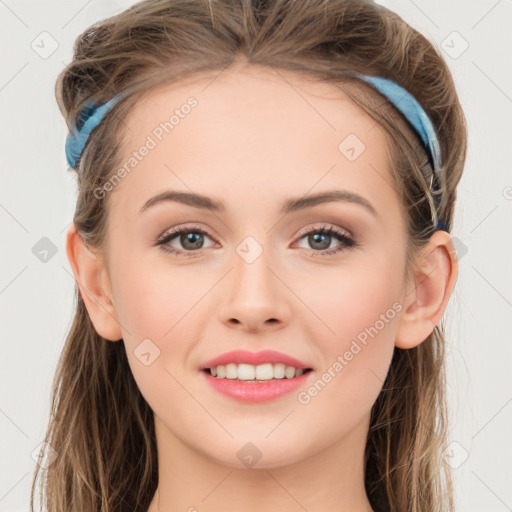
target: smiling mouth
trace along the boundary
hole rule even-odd
[[[312,368],[298,369],[291,367],[286,367],[286,372],[277,370],[275,375],[271,377],[269,373],[257,377],[252,374],[238,375],[236,371],[226,372],[225,367],[223,367],[220,371],[218,367],[213,368],[205,368],[201,370],[209,376],[221,380],[229,380],[248,383],[261,383],[295,379],[312,371]]]

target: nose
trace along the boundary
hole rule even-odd
[[[252,332],[271,331],[280,329],[287,325],[291,316],[290,298],[294,295],[287,288],[279,274],[267,257],[264,250],[254,261],[248,262],[238,254],[234,254],[234,266],[226,286],[225,300],[219,309],[221,321],[229,327]]]

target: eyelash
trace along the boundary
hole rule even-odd
[[[349,248],[356,247],[359,245],[357,242],[343,231],[334,226],[321,226],[323,227],[303,230],[299,234],[299,240],[301,240],[306,236],[312,234],[318,234],[330,236],[334,236],[339,241],[343,244],[332,249],[326,249],[319,251],[312,250],[310,256],[328,256],[336,254]],[[200,255],[201,250],[189,251],[183,251],[171,248],[168,244],[179,235],[186,233],[197,233],[213,238],[209,233],[198,227],[193,226],[183,227],[174,228],[156,240],[156,245],[160,247],[164,252],[172,254],[176,256],[193,257]]]

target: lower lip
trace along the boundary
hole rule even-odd
[[[220,378],[214,377],[207,372],[201,371],[210,386],[217,391],[237,400],[241,402],[252,403],[269,401],[280,397],[295,390],[303,385],[313,371],[312,370],[290,379],[286,378],[266,381],[259,383],[254,383],[232,379]]]

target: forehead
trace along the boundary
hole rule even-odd
[[[252,136],[251,143],[263,142],[267,147],[273,136],[275,143],[281,144],[290,140],[279,130],[285,127],[297,138],[300,134],[312,140],[330,133],[335,137],[327,137],[326,144],[337,140],[340,134],[349,129],[369,141],[368,133],[377,127],[371,138],[378,146],[379,139],[384,142],[383,134],[375,121],[346,95],[341,86],[284,70],[250,64],[243,67],[239,65],[227,70],[202,73],[185,80],[163,85],[149,92],[132,108],[125,121],[128,138],[132,146],[144,141],[146,136],[156,130],[155,137],[159,139],[158,126],[173,118],[172,137],[166,137],[168,130],[163,133],[164,142],[171,144],[181,142],[186,139],[192,142],[187,125],[193,124],[195,128],[211,128],[209,139],[216,143],[226,135],[234,136],[238,139],[245,139],[248,134]],[[187,105],[193,101],[195,106],[191,108]],[[203,144],[208,144],[208,140],[203,140]],[[245,144],[243,150],[250,149]]]
[[[153,147],[136,164],[115,191],[113,201],[125,203],[123,212],[135,202],[140,206],[143,199],[169,188],[189,189],[209,195],[215,190],[222,194],[236,189],[245,193],[249,188],[256,194],[263,190],[268,195],[302,195],[318,184],[323,189],[342,183],[370,196],[372,184],[387,174],[388,152],[387,139],[381,127],[337,86],[283,70],[251,65],[215,72],[203,73],[191,79],[162,86],[145,95],[132,109],[125,120],[124,163],[144,145]]]

